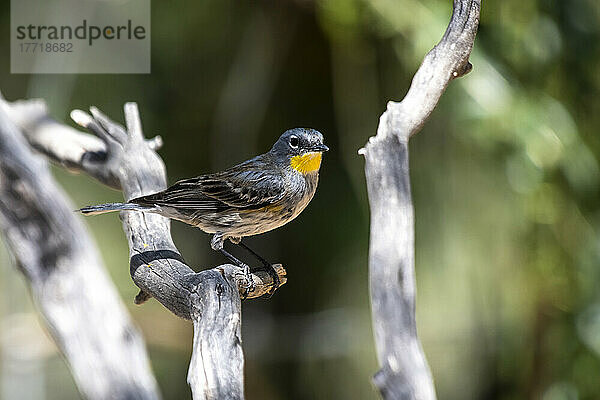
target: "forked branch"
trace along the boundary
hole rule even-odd
[[[153,297],[176,315],[193,321],[194,327],[194,344],[188,379],[195,399],[243,399],[243,355],[241,347],[241,294],[246,295],[246,290],[243,269],[227,264],[197,273],[188,266],[172,241],[169,220],[158,215],[123,211],[121,217],[130,250],[130,272],[134,282],[142,290],[136,298],[136,304]],[[81,111],[73,111],[72,116],[77,123],[92,132],[94,136],[68,128],[48,117],[42,102],[22,102],[8,107],[8,111],[24,130],[30,143],[53,160],[72,169],[86,173],[109,186],[122,189],[126,200],[163,190],[166,186],[166,174],[164,164],[155,151],[161,140],[145,140],[137,107],[133,102],[125,105],[126,128],[111,120],[97,109],[92,107],[89,115]],[[268,273],[259,271],[252,275],[256,288],[247,297],[258,297],[268,292],[273,282]],[[276,269],[282,283],[286,281],[285,270],[280,265]],[[36,121],[28,120],[27,115],[37,115]]]

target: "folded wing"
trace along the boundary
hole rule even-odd
[[[275,203],[283,197],[283,180],[281,176],[277,175],[271,170],[256,166],[252,160],[221,172],[204,175],[179,181],[164,191],[132,200],[132,203],[143,205],[153,205],[195,210],[218,211],[230,208],[243,209],[257,209]]]

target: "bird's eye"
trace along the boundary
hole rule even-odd
[[[298,148],[299,142],[299,141],[298,137],[294,136],[292,136],[291,138],[290,136],[289,142],[290,146],[295,149]]]

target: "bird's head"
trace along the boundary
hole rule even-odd
[[[288,165],[299,173],[306,174],[318,172],[320,166],[322,153],[330,149],[323,143],[323,135],[316,130],[308,128],[294,128],[283,133],[274,145],[270,151],[278,161],[285,161]]]

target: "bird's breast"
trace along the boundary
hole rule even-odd
[[[286,192],[280,201],[262,208],[258,214],[262,214],[263,218],[262,222],[270,227],[268,230],[281,226],[297,217],[306,207],[310,202],[315,194],[318,181],[318,173],[312,173],[302,176],[295,174],[286,181]]]

